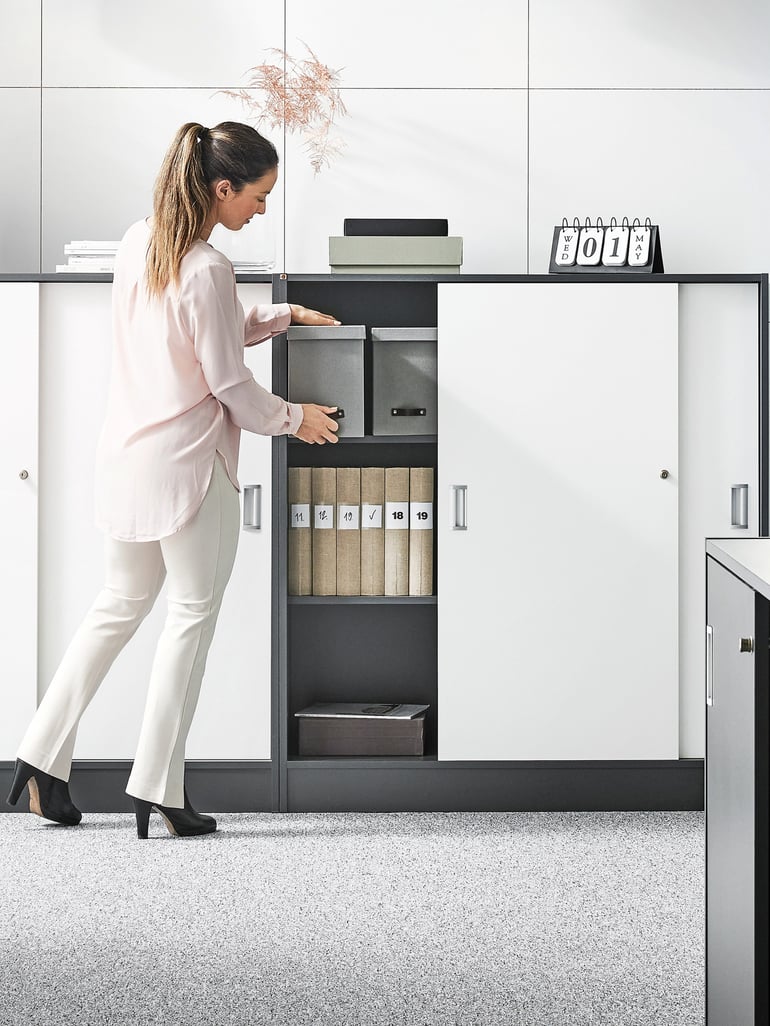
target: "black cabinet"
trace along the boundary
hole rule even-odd
[[[770,542],[756,539],[730,540],[726,543],[709,542],[707,566],[706,797],[706,996],[708,1026],[759,1026],[768,1022],[768,649],[770,642],[770,603],[759,587],[757,557],[770,567]],[[735,558],[737,554],[745,557],[753,572]]]

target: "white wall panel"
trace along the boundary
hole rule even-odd
[[[286,268],[292,272],[329,273],[328,236],[342,234],[345,217],[448,217],[450,235],[464,236],[464,271],[480,273],[522,273],[526,268],[526,91],[374,90],[343,90],[343,97],[351,116],[340,123],[340,134],[348,145],[330,167],[315,176],[299,136],[287,136],[286,181]]]
[[[563,217],[647,217],[660,226],[665,270],[679,273],[757,273],[769,267],[765,228],[770,221],[770,137],[765,129],[770,117],[770,93],[763,91],[614,91],[532,90],[530,102],[530,272],[547,272],[553,228]]]
[[[469,6],[466,0],[444,0],[440,3],[416,3],[411,0],[391,0],[386,4],[368,4],[355,0],[287,0],[286,49],[293,56],[305,56],[304,42],[310,46],[321,61],[333,69],[342,69],[343,87],[522,87],[527,85],[527,0],[498,0]]]
[[[770,6],[763,0],[676,0],[675,4],[665,0],[587,0],[530,0],[530,87],[604,88],[608,87],[665,88],[767,88],[770,84]]]
[[[0,0],[0,24],[2,28],[0,35],[0,86],[41,86],[41,54],[40,35],[41,19],[39,2],[28,2],[20,3],[16,0]]]
[[[213,87],[240,85],[244,71],[265,60],[264,48],[283,47],[283,0],[230,0],[225,4],[213,4],[206,0],[133,0],[129,3],[105,2],[101,0],[43,0],[43,84],[47,86],[191,86]]]
[[[51,89],[44,92],[43,133],[43,270],[53,271],[57,263],[65,263],[63,244],[74,239],[120,239],[129,225],[152,211],[152,187],[164,155],[177,129],[186,121],[197,121],[209,127],[223,120],[246,120],[241,102],[206,90],[122,89]],[[268,201],[268,213],[263,216],[274,221],[276,258],[280,266],[283,253],[282,219],[283,183],[281,176]],[[281,153],[281,135],[265,132]],[[254,224],[254,232],[265,227]]]
[[[0,161],[0,273],[37,273],[40,269],[40,150],[39,133],[40,111],[40,90],[8,88],[0,90],[0,127],[3,157]]]

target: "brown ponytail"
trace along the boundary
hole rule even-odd
[[[150,295],[159,296],[166,287],[177,280],[182,259],[201,234],[212,203],[210,187],[216,180],[227,179],[237,193],[249,182],[256,181],[278,165],[278,156],[274,146],[250,126],[235,122],[223,122],[210,130],[197,123],[187,123],[179,129],[165,157],[155,183],[153,206],[153,224],[147,256],[147,284]]]

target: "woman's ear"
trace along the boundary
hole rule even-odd
[[[216,198],[220,200],[225,200],[234,193],[231,182],[228,180],[225,179],[217,181],[214,192]]]

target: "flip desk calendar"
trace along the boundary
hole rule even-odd
[[[554,227],[549,273],[565,272],[574,273],[589,272],[626,273],[630,272],[649,273],[664,273],[658,225],[652,225],[648,217],[643,225],[636,217],[631,225],[625,217],[619,226],[614,217],[606,227],[598,217],[596,226],[587,218],[583,225],[575,218],[571,226],[564,218],[561,226]]]

